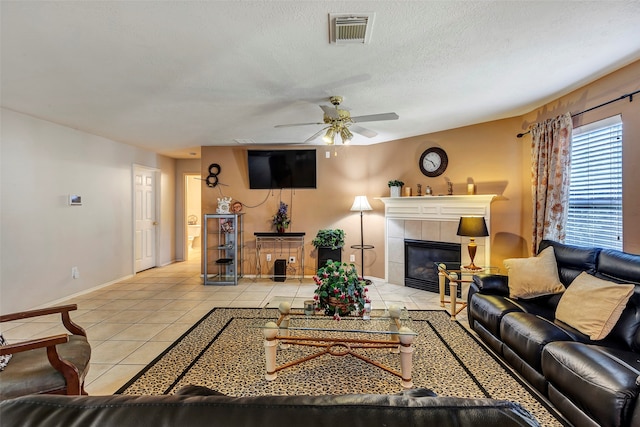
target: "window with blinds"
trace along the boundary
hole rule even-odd
[[[571,174],[569,208],[565,243],[583,246],[594,246],[622,250],[622,123],[620,115],[574,129],[572,141]]]

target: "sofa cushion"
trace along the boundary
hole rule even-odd
[[[557,264],[559,279],[565,286],[569,286],[574,279],[581,273],[585,271],[593,275],[596,271],[596,266],[601,248],[581,247],[564,244],[548,240],[544,240],[540,242],[539,253],[549,247],[553,247]]]
[[[500,324],[504,315],[510,312],[517,311],[523,311],[515,304],[507,298],[494,295],[487,295],[478,293],[473,296],[470,302],[470,311],[475,321],[481,324],[495,337],[500,337]]]
[[[636,255],[609,249],[604,249],[599,253],[596,276],[601,278],[619,283],[630,283],[640,285],[640,255]]]
[[[636,381],[638,374],[637,368],[631,366],[620,358],[608,353],[606,349],[600,346],[573,342],[555,342],[549,344],[544,348],[542,358],[542,370],[549,383],[601,426],[606,427],[630,426],[632,414],[638,398],[638,388]],[[628,355],[633,358],[632,354]]]
[[[62,373],[53,368],[48,360],[46,348],[37,348],[33,350],[15,353],[9,365],[2,373],[0,384],[0,400],[29,394],[49,392],[65,388],[66,382]],[[63,359],[73,364],[77,369],[82,383],[88,371],[91,352],[91,347],[85,336],[78,335],[70,335],[68,342],[56,346],[59,356]]]
[[[508,284],[510,293],[510,297],[527,299],[547,295],[555,294],[563,292],[565,288],[559,279],[557,266],[553,246],[543,250],[537,257],[523,258],[513,258],[504,260],[504,264],[508,271]]]
[[[624,341],[628,347],[634,351],[640,352],[640,255],[635,255],[608,249],[602,250],[598,258],[598,268],[595,275],[597,277],[619,283],[631,283],[636,284],[636,288],[618,322],[610,333],[610,337]]]
[[[634,290],[635,286],[631,284],[625,285],[599,279],[584,272],[573,281],[564,293],[556,309],[556,318],[589,336],[591,340],[601,340],[605,338],[616,324]]]
[[[556,341],[571,341],[573,338],[558,326],[547,320],[528,313],[516,312],[505,314],[500,326],[500,335],[504,343],[519,356],[529,365],[537,371],[541,373],[541,358],[543,349],[548,343]]]

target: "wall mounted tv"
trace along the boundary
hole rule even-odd
[[[248,150],[248,163],[249,185],[250,189],[308,188],[316,188],[316,149],[298,149],[296,150]]]

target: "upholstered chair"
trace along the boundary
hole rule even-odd
[[[62,323],[70,334],[61,334],[12,343],[0,346],[0,356],[12,354],[11,358],[0,374],[0,400],[31,394],[49,393],[75,395],[87,394],[84,390],[84,380],[89,368],[91,349],[86,337],[84,329],[71,321],[69,312],[77,309],[77,304],[27,311],[0,316],[0,323],[24,320],[41,316],[60,314]]]

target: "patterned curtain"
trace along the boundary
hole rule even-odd
[[[558,117],[534,124],[531,129],[532,139],[532,168],[533,226],[532,253],[536,254],[541,240],[548,239],[564,243],[565,235],[565,229],[568,211],[572,130],[573,126],[570,113],[566,113]]]

